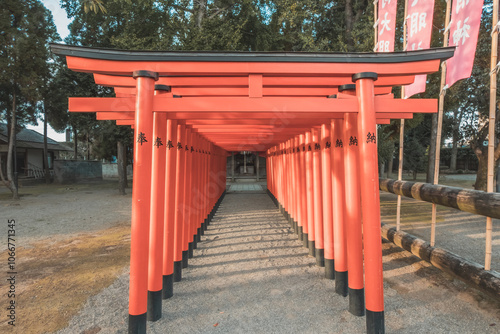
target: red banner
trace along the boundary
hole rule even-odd
[[[376,51],[379,52],[394,52],[395,29],[396,19],[397,0],[378,0],[378,41]]]
[[[418,50],[430,48],[431,34],[432,30],[434,7],[434,0],[409,0],[408,4],[407,27],[407,50]],[[405,87],[405,98],[425,91],[427,75],[420,75],[415,78],[414,83]]]
[[[452,6],[452,12],[450,26],[449,46],[457,46],[454,56],[447,61],[446,86],[450,87],[459,80],[470,77],[472,70],[477,42],[482,12],[483,0],[454,0]]]

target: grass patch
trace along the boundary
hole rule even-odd
[[[16,253],[17,265],[16,300],[16,325],[15,330],[4,321],[0,324],[0,332],[8,332],[28,334],[54,332],[67,326],[71,318],[79,311],[90,296],[95,295],[110,285],[129,263],[130,237],[130,228],[128,223],[123,223],[117,226],[97,232],[81,234],[61,241],[53,241],[49,239],[35,243],[29,248],[18,248]],[[7,297],[3,290],[0,299],[0,305],[7,305]],[[0,263],[7,263],[7,253],[3,252],[0,256]]]

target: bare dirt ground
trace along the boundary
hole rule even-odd
[[[334,282],[323,278],[323,271],[307,253],[265,194],[236,193],[227,195],[183,275],[183,281],[175,284],[173,298],[163,302],[163,319],[147,326],[149,333],[363,333],[366,321],[347,313],[348,300],[335,294]],[[4,323],[5,315],[1,314],[0,332],[33,333],[99,333],[126,333],[128,312],[128,264],[130,196],[120,197],[113,185],[105,184],[89,186],[54,186],[47,190],[31,189],[32,196],[25,196],[17,203],[0,199],[1,220],[16,219],[17,226],[18,296],[18,325],[15,332]],[[500,309],[499,304],[391,244],[385,243],[383,249],[387,333],[499,333]],[[3,291],[7,288],[2,278],[0,285],[0,311],[8,303]],[[0,268],[5,268],[6,251],[0,254]],[[6,231],[2,225],[1,233],[6,237]]]

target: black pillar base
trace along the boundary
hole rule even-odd
[[[297,229],[297,233],[299,241],[300,240],[302,240],[303,236],[303,228],[302,226],[298,226]]]
[[[384,315],[384,311],[380,311],[378,312],[374,311],[366,310],[366,324],[367,334],[384,334],[385,332]]]
[[[306,248],[308,248],[308,233],[303,233],[303,237],[302,242],[303,240],[303,246]]]
[[[206,231],[205,225],[205,221],[201,224],[200,235],[204,235],[205,229]]]
[[[182,268],[184,269],[188,267],[189,250],[185,250],[187,251],[182,251]]]
[[[169,274],[171,275],[163,275],[163,281],[162,298],[164,299],[168,299],[172,297],[173,295],[173,285],[174,279],[173,274]]]
[[[180,282],[182,278],[182,261],[174,261],[174,282]]]
[[[197,235],[196,233],[195,239],[197,242],[201,242],[201,235],[203,235],[202,228],[198,228],[197,231]]]
[[[335,279],[335,273],[334,264],[334,260],[332,259],[325,259],[325,278],[333,280]]]
[[[208,228],[208,223],[206,219],[205,219],[203,224],[204,230],[205,232]]]
[[[325,267],[324,249],[317,249],[315,250],[316,260],[316,264],[321,267]]]
[[[145,312],[144,314],[136,315],[130,315],[129,313],[129,320],[128,333],[131,334],[146,334],[146,325],[147,321],[146,319],[147,317]]]
[[[198,241],[197,239],[197,235],[194,235],[193,242],[193,248],[194,250],[197,249],[197,245]]]
[[[147,310],[147,320],[150,321],[156,321],[160,319],[161,319],[162,313],[162,290],[154,291],[149,291],[148,289]]]
[[[315,257],[315,241],[308,240],[309,255]]]
[[[190,242],[188,246],[188,258],[193,258],[194,256],[194,246],[193,242]]]
[[[364,288],[360,289],[353,289],[349,288],[348,290],[349,296],[349,312],[354,315],[357,316],[364,316],[365,314],[364,290]]]
[[[298,234],[298,223],[294,220],[292,221],[293,227],[293,229],[294,233]]]
[[[335,289],[336,293],[344,297],[348,295],[348,271],[342,272],[335,271]]]

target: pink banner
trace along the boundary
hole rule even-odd
[[[378,42],[376,50],[378,52],[394,52],[395,28],[396,18],[397,0],[378,0]]]
[[[459,80],[470,77],[472,71],[480,24],[483,4],[483,0],[454,0],[452,4],[452,11],[450,29],[449,45],[457,47],[454,56],[447,61],[446,86],[450,87]]]
[[[434,6],[434,0],[409,0],[408,4],[407,27],[407,50],[418,50],[430,48],[431,34],[432,30]],[[414,83],[405,87],[405,98],[425,91],[426,87],[426,75],[420,75],[415,78]]]

